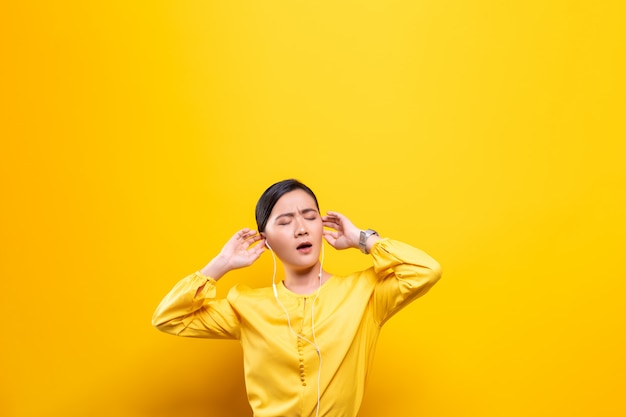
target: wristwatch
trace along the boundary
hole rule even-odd
[[[368,230],[361,231],[360,234],[359,244],[360,248],[363,253],[367,254],[369,253],[367,250],[366,243],[369,237],[373,235],[378,235],[377,231],[370,229],[366,229]]]

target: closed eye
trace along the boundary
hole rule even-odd
[[[277,225],[282,226],[290,224],[292,219],[295,217],[295,213],[283,213],[276,217],[275,221]],[[308,208],[301,211],[300,214],[305,216],[305,220],[313,221],[319,218],[318,211],[312,208]]]

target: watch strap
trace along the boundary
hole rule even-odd
[[[369,253],[367,250],[366,244],[369,237],[373,235],[378,235],[378,234],[375,230],[371,229],[366,229],[368,230],[363,230],[360,232],[359,245],[360,248],[363,253],[367,254]]]

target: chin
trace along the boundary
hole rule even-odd
[[[318,258],[313,258],[313,255],[311,255],[311,259],[295,259],[290,262],[290,261],[283,262],[291,268],[301,270],[312,268],[316,266],[318,264],[319,260]]]

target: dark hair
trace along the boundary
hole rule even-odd
[[[262,194],[257,203],[256,208],[256,220],[259,233],[264,231],[270,215],[273,208],[279,199],[285,194],[292,191],[300,189],[306,192],[314,199],[316,206],[319,212],[319,205],[316,197],[312,190],[307,186],[295,179],[288,179],[276,183],[272,185]]]

